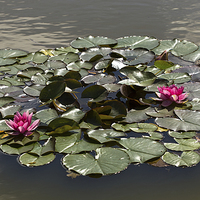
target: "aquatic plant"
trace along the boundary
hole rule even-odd
[[[162,106],[166,107],[170,105],[174,102],[179,103],[177,104],[184,103],[183,99],[184,100],[186,99],[188,95],[187,93],[183,93],[184,87],[182,86],[179,88],[173,84],[173,85],[168,86],[158,87],[159,92],[160,93],[156,92],[157,96],[161,99],[156,99],[162,101]]]
[[[35,120],[31,125],[32,117],[33,113],[30,113],[29,115],[29,111],[24,112],[22,116],[17,110],[17,112],[14,116],[14,120],[6,120],[5,122],[8,126],[10,128],[15,131],[11,132],[7,132],[11,135],[19,135],[21,134],[25,136],[29,136],[33,134],[33,130],[35,130],[39,125],[40,121],[39,119]]]
[[[200,147],[199,138],[200,127],[199,123],[200,115],[200,69],[198,65],[200,57],[200,47],[192,42],[177,39],[169,40],[159,40],[153,37],[143,36],[131,36],[112,39],[105,37],[88,36],[83,38],[79,37],[71,42],[70,46],[53,49],[43,49],[31,53],[16,49],[0,49],[0,148],[4,153],[18,155],[18,160],[23,166],[34,167],[48,164],[55,159],[55,154],[63,154],[62,165],[70,171],[68,175],[75,177],[77,174],[87,176],[115,174],[125,169],[131,164],[146,163],[160,167],[171,165],[179,167],[189,167],[194,166],[200,162],[199,151]],[[27,112],[23,113],[23,110],[31,110],[31,115]],[[36,121],[31,124],[32,116]],[[158,97],[162,105],[158,104]]]

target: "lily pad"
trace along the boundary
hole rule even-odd
[[[155,82],[156,77],[153,73],[149,72],[142,72],[138,69],[134,67],[130,66],[132,67],[125,67],[120,70],[120,72],[128,77],[130,79],[126,79],[118,82],[120,84],[133,85],[144,86],[144,87],[149,85],[153,84],[154,80]],[[129,83],[130,81],[130,84]]]
[[[195,150],[200,148],[200,143],[195,139],[180,139],[174,138],[174,140],[178,143],[164,143],[165,147],[171,150],[178,151],[188,151]]]
[[[166,149],[161,143],[154,141],[150,139],[144,138],[122,138],[118,143],[127,149],[125,150],[128,154],[130,156],[131,162],[136,163],[143,163],[151,159],[156,158],[161,156],[165,153]]]
[[[200,157],[198,153],[191,151],[187,152],[184,152],[179,156],[175,154],[168,152],[165,153],[162,157],[163,161],[167,163],[168,164],[173,165],[177,167],[182,167],[186,166],[189,167],[195,165],[200,162]]]
[[[113,46],[117,44],[117,41],[116,40],[105,37],[98,36],[96,37],[89,35],[91,36],[85,37],[83,38],[79,37],[75,40],[72,41],[70,45],[74,48],[81,49],[94,47],[99,46]]]
[[[176,131],[199,131],[200,129],[199,121],[200,119],[200,112],[193,111],[189,110],[176,110],[174,111],[178,118],[157,118],[155,121],[159,126]]]
[[[125,152],[120,149],[117,149],[106,147],[102,148],[95,149],[97,154],[96,154],[95,158],[90,154],[88,153],[84,154],[66,155],[63,159],[63,165],[70,170],[76,171],[76,172],[82,174],[80,175],[98,174],[105,175],[117,173],[123,170],[128,166],[130,161],[128,156]]]
[[[120,137],[125,136],[125,133],[117,131],[110,129],[100,129],[96,130],[91,130],[87,132],[87,134],[89,137],[94,139],[100,142],[101,143],[107,142],[116,141],[117,138]]]

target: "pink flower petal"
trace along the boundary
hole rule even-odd
[[[14,132],[8,132],[9,135],[17,135],[22,134],[20,132],[16,131]]]
[[[39,125],[40,121],[40,120],[38,120],[40,119],[36,120],[32,123],[33,124],[26,129],[29,131],[35,130]]]
[[[24,129],[27,130],[27,129],[29,125],[29,123],[27,122],[23,124]]]
[[[173,94],[170,98],[171,100],[176,102],[177,100],[178,102],[178,96],[174,94],[174,96]]]
[[[16,116],[20,119],[18,120],[22,120],[22,117],[18,111],[17,110]]]
[[[183,93],[178,96],[178,97],[180,101],[185,100],[183,99],[187,98],[188,94],[187,93]]]
[[[161,105],[165,107],[166,107],[172,104],[172,101],[170,100],[164,100]]]
[[[20,126],[19,125],[18,130],[20,133],[23,133],[27,130],[26,129],[25,130],[23,126]]]
[[[170,96],[171,93],[167,90],[163,90],[163,94],[166,96]]]
[[[11,121],[5,120],[5,122],[9,128],[12,128],[10,129],[14,130],[13,123],[13,121],[9,120]]]
[[[33,113],[32,113],[28,116],[27,120],[30,126],[31,122]]]
[[[23,135],[26,136],[30,136],[34,133],[32,132],[26,131]]]
[[[23,120],[27,120],[27,119],[29,115],[29,111],[27,110],[28,111],[24,112],[22,118],[23,116]]]

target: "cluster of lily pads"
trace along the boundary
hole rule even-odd
[[[153,37],[143,36],[131,36],[114,39],[103,37],[88,36],[83,38],[79,37],[71,42],[70,46],[53,49],[44,49],[31,53],[22,50],[4,49],[0,50],[0,149],[3,153],[18,155],[18,159],[21,164],[30,167],[48,164],[55,159],[56,154],[63,154],[62,165],[68,170],[71,177],[75,174],[86,175],[107,175],[117,173],[127,168],[130,164],[147,163],[159,167],[171,165],[179,167],[188,167],[196,165],[200,162],[199,148],[200,114],[200,69],[199,65],[200,49],[198,45],[184,40],[159,40]]]

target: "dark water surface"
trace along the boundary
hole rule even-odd
[[[81,0],[83,1],[69,0],[0,0],[0,49],[9,47],[14,49],[17,48],[29,51],[36,51],[42,48],[52,48],[69,45],[67,44],[78,36],[83,37],[89,35],[97,35],[115,38],[132,35],[145,35],[154,36],[159,39],[170,39],[177,38],[192,41],[200,45],[200,4],[199,0],[159,0],[98,0]],[[16,156],[8,156],[0,153],[0,200],[45,200],[80,200],[100,200],[104,199],[115,200],[130,200],[134,199],[141,200],[151,199],[160,200],[175,200],[198,199],[199,184],[200,176],[200,164],[195,167],[182,169],[173,167],[165,168],[157,168],[145,164],[137,166],[132,165],[126,170],[119,174],[100,178],[79,177],[72,179],[66,176],[65,169],[61,166],[59,157],[52,163],[46,166],[34,168],[23,167],[16,162]]]

